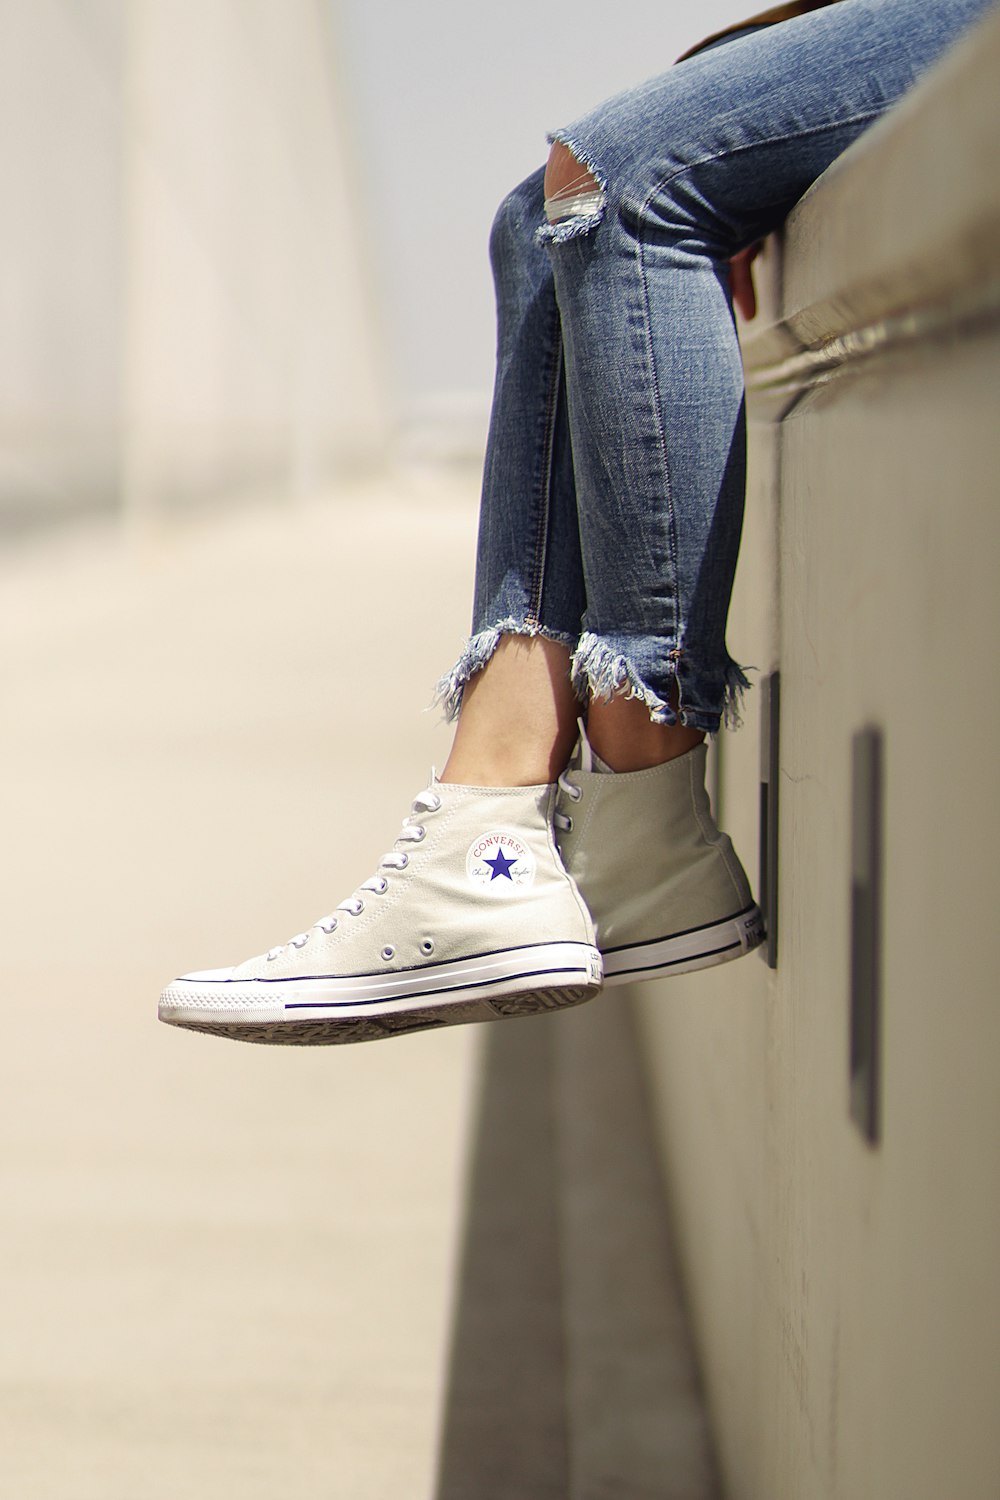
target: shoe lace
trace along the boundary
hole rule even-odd
[[[380,858],[377,872],[358,886],[352,895],[339,903],[332,913],[317,920],[311,927],[268,951],[265,958],[270,962],[290,947],[302,948],[316,930],[328,935],[338,928],[340,919],[337,914],[341,912],[357,917],[365,908],[365,900],[362,892],[383,895],[388,889],[390,881],[380,870],[401,871],[409,864],[409,853],[399,845],[420,843],[426,837],[426,828],[420,818],[436,812],[442,807],[442,799],[432,788],[419,793],[413,801],[410,814],[405,817],[393,849]]]
[[[579,802],[583,795],[583,789],[568,778],[572,767],[558,775],[557,782],[560,793],[564,794],[573,802]],[[556,827],[563,831],[571,831],[573,826],[572,817],[562,812],[558,806],[553,814],[553,821]]]

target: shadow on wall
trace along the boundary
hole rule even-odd
[[[564,1500],[572,1494],[717,1500],[718,1492],[707,1426],[677,1282],[657,1162],[654,1157],[630,1007],[621,993],[570,1013],[492,1029],[487,1040],[452,1348],[436,1500]]]

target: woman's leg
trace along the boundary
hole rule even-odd
[[[561,333],[549,257],[533,238],[543,215],[543,173],[540,169],[509,194],[498,209],[489,241],[497,304],[497,360],[491,424],[484,467],[471,638],[459,663],[437,689],[450,718],[461,713],[443,780],[474,785],[531,784],[554,781],[573,749],[579,705],[569,679],[570,652],[579,637],[584,601],[575,493],[566,412]]]
[[[171,1023],[255,1041],[338,1042],[575,1004],[610,982],[713,963],[755,946],[761,926],[741,868],[707,810],[700,747],[660,765],[665,735],[714,729],[741,674],[725,650],[724,627],[742,505],[742,409],[739,361],[728,301],[727,256],[771,227],[833,156],[897,95],[986,0],[844,0],[834,8],[721,48],[604,107],[559,138],[580,164],[584,205],[557,206],[546,224],[542,172],[507,199],[494,235],[501,315],[498,373],[481,523],[474,638],[444,689],[451,709],[468,696],[448,778],[422,790],[378,870],[304,933],[234,968],[187,974],[162,995],[160,1016]],[[561,811],[550,778],[567,754],[575,705],[565,676],[570,652],[576,687],[592,696],[592,732],[606,735],[612,775],[587,753],[559,778]],[[643,758],[647,717],[659,748],[650,769],[616,767],[615,754]]]
[[[728,295],[728,258],[776,225],[818,174],[910,85],[987,0],[852,0],[712,50],[613,100],[557,136],[546,189],[536,174],[503,205],[495,227],[493,247],[500,317],[498,377],[484,492],[471,645],[448,683],[451,709],[476,672],[476,744],[539,730],[535,767],[563,756],[568,700],[558,678],[547,678],[556,700],[541,720],[533,696],[519,708],[516,691],[493,696],[492,669],[481,670],[504,635],[547,636],[573,651],[573,676],[581,697],[591,696],[590,728],[609,763],[621,769],[657,763],[716,727],[744,680],[725,645],[725,623],[742,519],[744,448],[742,367]],[[651,721],[688,730],[687,743],[661,731],[640,744],[639,700]],[[475,773],[476,755],[462,757],[464,774]]]
[[[730,303],[729,260],[776,225],[821,171],[894,101],[986,0],[949,0],[927,11],[914,0],[844,0],[829,10],[733,41],[604,106],[557,137],[543,189],[545,219],[537,219],[538,180],[496,237],[501,333],[498,384],[483,500],[474,637],[452,680],[452,707],[471,678],[468,724],[457,731],[463,777],[498,769],[479,755],[501,733],[505,744],[534,740],[533,774],[553,773],[566,753],[569,702],[560,671],[580,613],[571,669],[575,688],[589,699],[588,742],[560,780],[555,823],[561,853],[595,920],[607,984],[716,964],[752,949],[762,936],[761,920],[739,860],[712,820],[704,785],[704,749],[691,744],[718,724],[745,679],[725,647],[725,624],[742,519],[744,468],[743,372]],[[508,643],[519,633],[532,648],[521,659]],[[538,370],[559,372],[541,399]],[[536,253],[540,242],[549,252],[553,281]],[[539,633],[558,643],[537,658]]]
[[[641,695],[653,718],[671,719],[670,689],[676,684],[681,719],[692,727],[713,731],[743,679],[725,644],[725,624],[742,520],[745,463],[742,365],[729,299],[728,262],[738,250],[775,228],[818,175],[910,86],[961,28],[987,7],[985,0],[947,0],[930,8],[917,0],[844,0],[833,7],[733,40],[606,104],[556,136],[564,149],[550,164],[551,177],[577,178],[569,207],[557,198],[541,235],[550,246],[561,326],[586,600],[583,638],[574,655],[574,675],[579,690],[602,696],[622,685]]]
[[[579,706],[570,678],[570,653],[566,646],[540,635],[504,634],[488,664],[470,679],[464,692],[461,712],[450,755],[441,776],[442,781],[484,786],[526,786],[554,782],[567,763],[577,737]]]
[[[441,780],[483,786],[524,785],[554,781],[567,762],[576,738],[580,702],[571,684],[571,652],[582,632],[585,601],[572,460],[566,413],[561,328],[548,252],[535,242],[547,192],[539,171],[505,198],[494,223],[490,244],[498,308],[498,357],[492,421],[485,465],[476,574],[473,635],[462,659],[439,689],[450,715],[460,712],[453,746]],[[634,701],[618,697],[592,706],[591,725],[600,754],[615,768],[657,764],[689,749],[703,736],[678,725],[654,725]]]

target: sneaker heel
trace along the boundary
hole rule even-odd
[[[764,941],[766,934],[763,916],[759,909],[755,908],[740,920],[740,939],[742,948],[744,952],[752,951]]]

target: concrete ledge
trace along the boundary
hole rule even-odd
[[[998,1348],[1000,1344],[1000,1181],[1000,1026],[993,952],[1000,814],[995,784],[1000,711],[992,685],[1000,652],[997,392],[1000,388],[1000,188],[995,167],[1000,118],[1000,15],[994,14],[819,181],[766,252],[761,311],[746,340],[752,422],[747,521],[728,634],[736,658],[781,675],[778,866],[777,969],[755,959],[641,989],[639,1009],[662,1153],[728,1500],[993,1500],[1000,1491]],[[884,751],[881,906],[880,1140],[874,1145],[853,1118],[850,1060],[852,961],[852,741],[868,726],[878,731]],[[751,873],[757,869],[760,693],[749,694],[744,732],[723,738],[718,780],[724,822]]]
[[[916,90],[833,165],[799,204],[784,228],[780,298],[771,318],[752,330],[744,348],[750,408],[755,416],[781,416],[810,393],[876,359],[906,355],[917,344],[954,335],[957,329],[980,329],[1000,318],[1000,180],[996,168],[997,147],[995,98],[1000,68],[1000,16],[998,12],[967,36]]]

